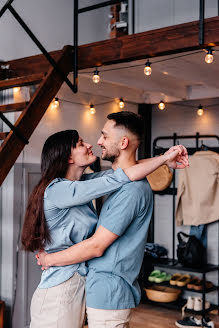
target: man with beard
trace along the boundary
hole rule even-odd
[[[95,233],[92,237],[59,253],[53,253],[40,258],[39,264],[50,265],[66,265],[88,260],[89,271],[86,281],[86,302],[89,328],[113,328],[118,327],[122,328],[129,327],[131,309],[136,307],[140,301],[140,290],[137,279],[143,259],[146,240],[153,207],[152,192],[147,179],[133,181],[123,186],[117,191],[110,194],[103,205]],[[136,114],[124,111],[107,115],[108,119],[101,132],[101,136],[98,142],[102,149],[102,159],[111,161],[113,170],[119,168],[125,169],[136,164],[136,151],[139,145],[143,132],[142,118]],[[177,157],[169,159],[163,155],[162,162],[173,168],[183,168],[188,165],[188,156],[186,150],[183,146],[175,146],[170,151],[180,149],[181,154]],[[157,158],[143,160],[155,162]],[[181,161],[181,165],[177,164],[176,160]],[[98,174],[106,174],[110,171]]]

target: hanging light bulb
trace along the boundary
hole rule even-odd
[[[13,89],[14,93],[16,93],[20,92],[20,87],[14,87]]]
[[[96,68],[94,72],[94,74],[92,78],[94,83],[99,83],[100,79],[99,72],[97,68]]]
[[[125,104],[123,98],[120,98],[119,104],[119,108],[122,109],[124,108]]]
[[[95,109],[93,104],[91,104],[90,107],[90,114],[94,115],[96,113],[96,109]]]
[[[213,50],[211,47],[206,49],[207,51],[207,53],[205,57],[205,62],[209,64],[213,62]]]
[[[164,110],[165,108],[165,103],[162,101],[160,101],[159,105],[158,103],[158,107],[160,110]]]
[[[147,60],[147,62],[145,64],[144,70],[144,74],[148,76],[151,75],[152,69],[150,66],[151,66],[151,64],[149,60]]]
[[[199,116],[201,116],[205,113],[204,112],[203,108],[200,104],[197,111],[197,115]]]
[[[55,97],[53,101],[53,106],[54,108],[58,108],[59,106],[59,101],[58,97]]]

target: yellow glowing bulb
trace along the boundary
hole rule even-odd
[[[90,105],[90,114],[94,115],[96,112],[96,111],[93,105]]]
[[[59,101],[57,97],[53,100],[53,106],[54,108],[58,108],[59,104]]]
[[[14,93],[18,93],[20,91],[20,87],[14,87],[13,89]]]
[[[159,105],[158,103],[158,107],[160,110],[164,110],[165,108],[165,103],[162,101],[160,101]]]
[[[207,51],[207,53],[205,57],[205,62],[208,63],[208,64],[213,62],[213,52],[212,48],[208,48]]]
[[[148,59],[147,62],[145,64],[144,70],[144,74],[147,76],[151,75],[152,70],[150,66],[151,66],[151,64]]]
[[[94,74],[92,78],[94,83],[99,83],[100,79],[99,72],[97,69],[94,71]]]
[[[122,109],[124,108],[125,104],[123,100],[123,98],[120,98],[119,104],[119,108]]]
[[[205,58],[205,62],[208,63],[212,63],[213,61],[213,55],[211,54],[206,54]]]
[[[198,116],[202,116],[204,113],[204,111],[201,105],[198,107],[197,114]]]

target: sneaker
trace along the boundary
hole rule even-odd
[[[175,323],[177,327],[184,328],[204,327],[205,328],[214,328],[214,323],[208,318],[203,318],[203,321],[194,317],[190,316],[191,317],[185,317],[184,319],[176,321]]]
[[[195,297],[194,300],[194,311],[202,311],[203,303],[202,298],[200,297]],[[210,302],[206,301],[205,304],[205,309],[209,309],[210,307]],[[188,309],[188,306],[187,307]]]
[[[209,318],[203,318],[203,327],[212,328],[216,327],[214,326],[214,322]]]
[[[191,317],[185,317],[184,319],[176,321],[175,323],[177,327],[183,328],[187,328],[202,327],[202,323],[201,320],[198,319],[194,317],[190,316]]]
[[[186,307],[188,309],[193,310],[194,308],[194,302],[195,300],[193,296],[189,296],[187,300]]]

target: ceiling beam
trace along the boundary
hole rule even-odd
[[[199,20],[187,23],[154,30],[130,35],[80,46],[79,49],[79,68],[88,68],[103,65],[115,64],[116,63],[136,60],[153,57],[173,54],[188,51],[196,50],[201,48],[199,44]],[[201,46],[203,48],[209,45],[216,46],[214,45],[219,45],[219,16],[216,17],[205,19],[205,31],[204,36],[205,44]]]
[[[140,33],[128,35],[117,38],[97,42],[79,46],[79,56],[78,61],[79,69],[91,68],[97,66],[106,65],[143,59],[188,51],[196,50],[201,48],[199,44],[199,21],[195,21],[187,23],[168,27]],[[50,65],[43,55],[30,56],[31,57],[14,60],[8,62],[11,70],[16,72],[16,76],[23,76],[25,75],[48,71]],[[219,45],[219,16],[211,18],[205,19],[205,30],[204,37],[205,43],[202,47]],[[50,54],[56,61],[59,56],[61,51],[55,51],[50,53]],[[72,56],[73,54],[73,46],[72,48]]]

